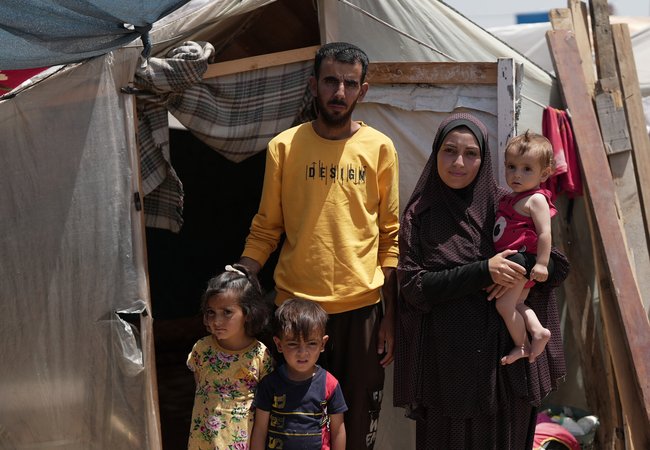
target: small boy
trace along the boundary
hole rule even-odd
[[[325,333],[328,316],[321,306],[312,301],[294,298],[285,301],[276,311],[274,341],[279,352],[283,354],[285,363],[261,381],[258,385],[253,405],[256,409],[250,450],[277,449],[289,450],[296,449],[320,449],[345,450],[346,436],[343,413],[348,409],[339,384],[334,376],[316,364],[328,338]]]

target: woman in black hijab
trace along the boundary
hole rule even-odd
[[[523,358],[511,365],[501,366],[500,359],[513,345],[506,328],[491,299],[523,276],[524,268],[507,260],[508,251],[495,255],[492,238],[495,210],[499,199],[506,191],[498,186],[493,176],[486,127],[476,118],[467,112],[450,115],[441,123],[433,143],[433,151],[404,211],[400,227],[400,262],[398,266],[399,291],[394,403],[407,409],[407,415],[417,420],[416,433],[417,448],[424,450],[522,450],[532,448],[537,406],[564,375],[565,369],[557,308],[552,290],[568,275],[568,262],[558,251],[552,250],[555,268],[548,281],[533,288],[527,301],[553,335],[546,348],[533,364]]]

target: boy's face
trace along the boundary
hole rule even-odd
[[[286,361],[288,374],[290,379],[295,381],[299,381],[307,379],[313,376],[315,366],[321,352],[323,352],[328,336],[313,331],[307,338],[293,336],[273,337],[275,343],[279,352],[283,354]]]

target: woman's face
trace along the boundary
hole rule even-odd
[[[460,127],[454,129],[446,135],[437,154],[437,169],[440,177],[447,186],[453,189],[461,189],[466,187],[472,183],[476,177],[479,171],[481,163],[481,151],[476,138],[472,132],[466,127]]]

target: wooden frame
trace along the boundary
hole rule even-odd
[[[378,62],[369,64],[367,78],[371,84],[423,84],[446,85],[460,84],[495,85],[497,89],[497,121],[498,125],[497,138],[498,145],[497,154],[497,178],[500,184],[505,185],[505,177],[503,167],[503,150],[509,138],[515,134],[516,130],[514,118],[515,110],[514,86],[515,82],[514,62],[512,58],[501,58],[496,62]],[[233,61],[211,64],[204,75],[204,79],[309,60],[313,58],[319,46],[313,46],[304,48],[251,57]]]

